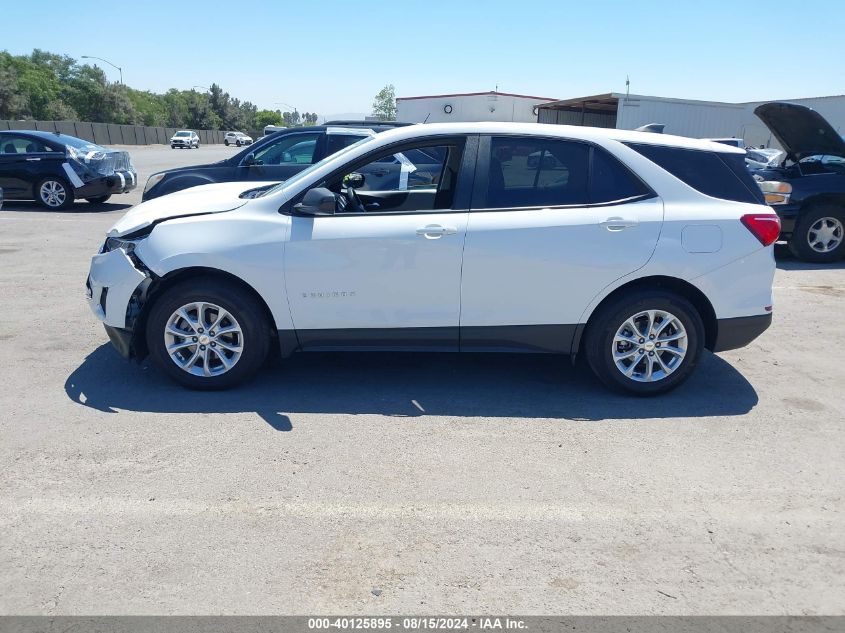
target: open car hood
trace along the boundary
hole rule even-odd
[[[808,156],[817,155],[828,155],[845,156],[845,142],[829,123],[816,111],[805,106],[789,103],[771,102],[759,106],[753,111],[766,125],[778,140],[790,158],[796,161]]]
[[[255,188],[256,184],[270,184],[268,183],[240,182],[230,182],[196,186],[142,203],[129,210],[108,232],[108,237],[122,237],[136,232],[164,220],[187,216],[230,211],[241,207],[250,200],[238,197],[242,192]]]

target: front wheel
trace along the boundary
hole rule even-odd
[[[152,361],[162,371],[177,382],[188,388],[208,390],[229,388],[251,377],[260,369],[268,354],[271,331],[261,306],[253,296],[234,284],[216,279],[192,279],[177,284],[165,291],[152,307],[147,323],[146,339]]]
[[[809,209],[800,216],[789,242],[790,249],[796,257],[805,261],[820,263],[833,262],[845,256],[845,209],[830,204]]]
[[[701,317],[693,305],[680,295],[664,291],[647,291],[643,290],[622,296],[603,307],[589,322],[585,345],[586,358],[591,369],[602,382],[615,390],[641,396],[664,393],[680,385],[691,375],[700,358],[704,343],[704,327]]]
[[[72,189],[66,181],[61,178],[48,177],[38,182],[35,189],[35,194],[39,203],[46,208],[52,210],[62,210],[66,209],[72,205],[74,201],[74,194]]]

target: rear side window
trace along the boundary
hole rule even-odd
[[[605,151],[598,148],[593,148],[590,179],[590,203],[606,203],[626,200],[651,194],[650,190],[620,162]]]
[[[525,137],[496,137],[492,139],[486,208],[501,208],[536,207],[560,205],[584,205],[589,203],[588,186],[589,146],[582,143]]]
[[[734,154],[634,143],[628,143],[627,145],[676,177],[689,186],[706,195],[720,199],[753,204],[763,204],[762,193],[745,167],[744,154]]]
[[[529,137],[492,137],[485,208],[526,208],[607,204],[652,195],[651,190],[617,159],[601,148],[577,141]]]

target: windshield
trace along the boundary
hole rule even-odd
[[[175,134],[176,137],[182,137],[189,136],[192,134],[189,132],[184,131],[180,131]]]
[[[79,150],[96,151],[107,151],[105,148],[85,140],[70,136],[61,135],[57,138],[64,144]]]
[[[259,196],[263,196],[272,195],[287,187],[298,183],[303,180],[307,179],[312,173],[327,163],[328,161],[333,160],[348,153],[355,148],[362,144],[372,140],[372,137],[366,137],[350,145],[312,165],[288,179],[259,194]]]

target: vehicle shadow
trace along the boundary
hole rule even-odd
[[[845,258],[838,261],[827,263],[812,263],[802,261],[796,258],[785,244],[775,244],[775,255],[777,268],[783,270],[794,270],[798,271],[809,270],[845,269]]]
[[[124,410],[144,412],[192,413],[255,412],[277,431],[292,431],[290,413],[367,414],[409,417],[419,416],[540,418],[587,421],[744,415],[759,402],[755,389],[734,367],[707,351],[693,377],[682,387],[664,396],[641,399],[611,393],[595,380],[584,366],[573,367],[565,357],[510,354],[312,353],[300,354],[265,368],[257,379],[236,389],[223,392],[197,392],[180,388],[150,366],[124,362],[107,343],[93,351],[67,379],[64,388],[71,401],[105,412]]]
[[[56,211],[50,210],[33,201],[5,200],[3,204],[2,211],[17,212],[37,212],[50,213],[73,214],[104,213],[128,209],[134,205],[126,203],[115,203],[111,201],[99,204],[82,201],[75,202],[67,209]]]

